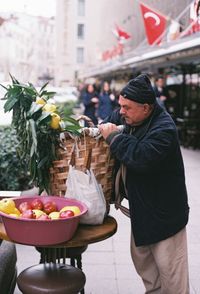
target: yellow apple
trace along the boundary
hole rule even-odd
[[[68,210],[70,210],[74,212],[74,215],[78,215],[82,212],[81,211],[78,206],[67,206],[63,207],[60,211],[61,212]]]
[[[53,211],[55,212],[51,212],[49,215],[49,218],[54,219],[59,219],[60,217],[60,212],[57,211]]]
[[[36,218],[41,217],[39,216],[44,215],[47,214],[43,211],[38,209],[34,209],[32,210],[35,214]]]

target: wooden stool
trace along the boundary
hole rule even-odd
[[[23,294],[43,294],[47,293],[56,294],[75,294],[79,293],[84,286],[86,280],[85,275],[80,269],[73,267],[69,265],[53,263],[45,263],[30,267],[26,269],[20,273],[17,279],[17,284],[19,288]]]

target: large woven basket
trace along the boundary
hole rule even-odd
[[[109,211],[109,203],[111,198],[112,188],[112,173],[114,161],[110,154],[109,147],[103,138],[96,139],[91,137],[87,135],[83,135],[76,140],[69,137],[65,137],[62,141],[62,147],[58,148],[57,152],[58,160],[53,162],[53,166],[50,171],[51,177],[51,192],[53,195],[57,195],[61,196],[65,195],[66,189],[66,181],[68,174],[70,161],[75,160],[75,165],[77,169],[84,170],[87,164],[88,168],[88,162],[93,171],[97,180],[102,186],[103,191],[107,206],[107,211]]]

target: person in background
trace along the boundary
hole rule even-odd
[[[131,256],[137,272],[140,276],[146,289],[145,293],[180,294],[189,294],[188,261],[186,226],[188,222],[189,210],[185,180],[184,166],[177,133],[176,127],[170,115],[158,103],[153,89],[147,74],[142,74],[131,80],[120,92],[119,101],[120,108],[112,113],[105,122],[99,125],[99,130],[109,145],[111,153],[116,158],[115,177],[115,197],[112,202],[123,212],[128,212],[121,205],[121,201],[124,197],[128,199],[131,228]],[[124,125],[124,132],[119,132],[117,125]]]
[[[164,78],[162,76],[158,76],[155,80],[155,84],[153,88],[155,92],[156,97],[158,102],[161,106],[166,107],[166,102],[168,98],[168,95],[166,87],[164,85]]]
[[[109,83],[106,81],[104,81],[103,84],[102,89],[99,96],[98,114],[98,122],[101,123],[104,119],[110,115],[117,104],[115,95],[111,92]]]
[[[83,102],[82,100],[85,109],[84,110],[84,115],[88,116],[96,126],[97,122],[98,124],[97,116],[96,114],[99,100],[98,97],[97,93],[95,92],[93,84],[89,84],[86,86],[86,90],[83,94],[82,96]],[[85,126],[88,126],[86,122]]]

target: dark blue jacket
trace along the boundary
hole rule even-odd
[[[126,126],[124,133],[111,135],[108,137],[111,139],[110,146],[111,152],[119,162],[122,162],[127,168],[126,188],[127,187],[132,229],[135,240],[136,246],[147,245],[161,241],[175,234],[179,231],[187,224],[189,211],[185,181],[184,167],[181,153],[175,124],[169,114],[165,111],[156,103],[155,108],[152,114],[143,125],[139,126],[130,134],[130,127]],[[108,120],[116,124],[120,124],[123,122],[120,116],[119,112],[114,112]]]
[[[106,117],[110,116],[114,108],[117,104],[115,100],[113,102],[110,98],[110,92],[102,92],[99,96],[99,102],[98,111],[98,115],[103,121]]]
[[[96,111],[95,103],[94,103],[90,100],[95,97],[99,98],[97,97],[99,96],[95,93],[97,92],[90,93],[86,91],[82,96],[83,103],[85,108],[84,112],[84,116],[85,115],[92,119],[93,123],[96,125],[98,121],[97,122]]]

